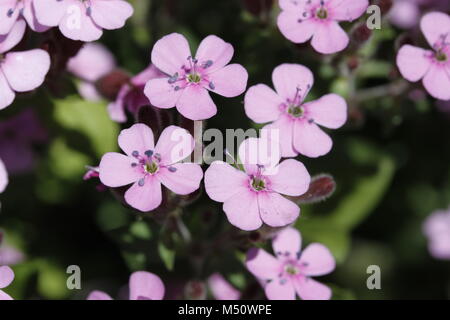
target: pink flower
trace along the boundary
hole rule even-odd
[[[129,300],[162,300],[164,296],[165,292],[165,288],[164,284],[158,276],[152,273],[143,271],[138,271],[131,274],[129,281]],[[93,291],[88,296],[87,300],[113,300],[107,293],[100,291]]]
[[[118,137],[119,146],[127,154],[108,153],[103,156],[99,167],[101,183],[109,187],[118,187],[133,184],[125,193],[125,201],[131,206],[141,211],[147,212],[156,208],[161,204],[162,198],[161,183],[176,194],[187,195],[198,189],[203,175],[201,168],[198,164],[190,163],[177,163],[190,155],[194,148],[194,141],[192,136],[184,129],[174,126],[169,126],[162,133],[155,147],[152,129],[143,124],[135,124],[130,128],[122,131]]]
[[[389,21],[396,26],[403,29],[408,29],[413,27],[417,24],[421,14],[419,5],[424,0],[397,0],[393,2],[393,6],[389,12]]]
[[[0,35],[5,35],[9,33],[18,19],[24,18],[32,30],[38,32],[42,32],[46,31],[50,28],[42,25],[38,22],[35,16],[35,11],[33,3],[33,0],[2,0],[0,4]]]
[[[448,210],[439,210],[431,214],[425,221],[423,227],[423,231],[429,242],[428,245],[429,250],[432,256],[438,259],[450,260],[450,209]]]
[[[13,300],[12,297],[3,291],[1,289],[3,289],[10,285],[14,279],[14,273],[12,269],[8,266],[0,266],[0,296],[0,300]]]
[[[145,93],[153,106],[165,109],[175,107],[185,117],[192,120],[202,120],[210,118],[216,114],[217,108],[210,96],[208,91],[214,92],[225,97],[235,97],[243,93],[246,88],[248,77],[247,71],[239,64],[228,64],[232,58],[234,51],[232,45],[213,35],[208,36],[201,43],[194,58],[191,54],[188,42],[182,34],[172,33],[157,41],[152,52],[152,62],[158,69],[166,74],[165,78],[149,80],[145,88]]]
[[[397,55],[397,65],[403,77],[409,81],[416,82],[422,79],[425,88],[431,96],[437,99],[444,100],[450,100],[450,43],[448,38],[450,33],[450,17],[446,14],[438,12],[433,12],[424,16],[421,21],[421,29],[433,50],[427,50],[417,47],[409,45],[402,46]]]
[[[0,158],[0,193],[1,193],[5,190],[7,185],[8,185],[8,174],[4,165],[4,164]]]
[[[218,273],[213,273],[208,279],[208,284],[211,291],[213,295],[216,300],[240,300],[241,293],[232,286],[222,275]]]
[[[256,230],[262,226],[263,222],[272,227],[281,227],[293,223],[298,217],[301,209],[293,202],[280,195],[297,196],[304,194],[308,189],[310,181],[310,176],[302,163],[296,160],[290,159],[284,161],[279,164],[280,156],[271,151],[264,161],[265,142],[263,139],[249,138],[243,142],[239,148],[239,156],[244,166],[245,172],[239,170],[226,163],[219,161],[214,161],[205,173],[205,188],[207,193],[212,200],[224,203],[223,209],[230,223],[239,228],[246,231]]]
[[[306,42],[312,38],[311,43],[314,49],[320,53],[327,54],[335,53],[341,51],[347,47],[349,42],[349,38],[345,31],[340,27],[338,22],[343,21],[352,21],[363,15],[368,6],[368,0],[279,0],[279,4],[282,10],[278,18],[278,26],[281,32],[286,38],[295,43],[302,43]]]
[[[0,266],[13,265],[20,263],[25,259],[24,254],[20,251],[15,248],[10,246],[5,243],[4,238],[4,234],[1,230],[0,233]]]
[[[122,28],[125,24],[126,20],[133,14],[133,8],[128,2],[121,0],[91,0],[87,1],[73,0],[33,0],[36,17],[39,23],[46,26],[58,26],[63,35],[73,40],[78,40],[88,42],[98,40],[102,35],[102,29],[112,30]]]
[[[15,100],[15,92],[24,92],[34,90],[42,84],[50,67],[50,57],[46,51],[38,49],[20,52],[12,52],[6,53],[12,48],[20,42],[25,32],[26,24],[23,20],[19,20],[14,25],[10,33],[5,36],[0,36],[0,110],[10,105]]]
[[[266,281],[264,288],[267,298],[271,300],[295,300],[297,294],[302,300],[330,300],[332,293],[330,288],[312,279],[311,276],[319,276],[327,274],[331,272],[335,269],[335,261],[329,250],[321,244],[317,243],[310,244],[301,252],[301,236],[300,232],[293,228],[286,228],[275,237],[272,243],[273,249],[276,257],[269,254],[264,250],[255,248],[249,250],[245,264],[248,270],[257,278]]]
[[[278,129],[280,134],[281,152],[283,157],[292,157],[300,154],[310,157],[318,157],[326,154],[332,149],[332,140],[318,125],[333,129],[340,128],[347,120],[347,104],[343,98],[335,94],[328,94],[318,100],[304,103],[304,100],[312,86],[314,81],[313,75],[309,69],[301,65],[293,64],[283,64],[274,69],[272,79],[276,92],[264,84],[255,85],[248,90],[245,97],[245,110],[248,117],[257,123],[273,122],[264,129]]]

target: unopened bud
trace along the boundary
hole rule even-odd
[[[325,174],[320,174],[312,178],[308,191],[303,195],[299,197],[295,197],[294,200],[298,203],[315,203],[323,201],[331,197],[334,192],[336,188],[336,184],[334,179],[331,175]]]
[[[372,34],[372,30],[371,30],[367,27],[366,23],[363,23],[356,26],[352,33],[352,37],[355,42],[359,44],[361,44],[365,42],[370,38]]]
[[[194,281],[189,281],[186,285],[184,291],[185,298],[188,300],[205,300],[207,296],[207,291],[205,283],[201,281],[193,280]]]
[[[107,99],[111,101],[116,100],[118,94],[123,85],[124,85],[130,81],[130,77],[129,74],[122,70],[118,69],[109,73],[97,81],[96,86],[101,95]]]

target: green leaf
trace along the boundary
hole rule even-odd
[[[169,271],[172,271],[174,267],[175,257],[175,250],[171,249],[170,249],[166,246],[164,244],[161,240],[158,245],[158,251],[160,256],[166,267]]]

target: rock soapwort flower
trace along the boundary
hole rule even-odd
[[[428,239],[428,247],[431,255],[437,259],[450,260],[450,209],[446,210],[440,210],[432,213],[425,221],[423,227],[423,231],[425,235]]]
[[[8,266],[0,266],[0,296],[0,300],[13,300],[12,297],[3,291],[1,289],[3,289],[7,287],[11,284],[14,279],[14,273],[12,269]]]

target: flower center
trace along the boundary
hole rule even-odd
[[[291,105],[288,109],[288,114],[289,114],[294,117],[297,118],[303,117],[305,112],[304,108],[300,106]]]
[[[436,52],[435,56],[436,60],[440,62],[444,62],[448,60],[448,57],[446,53],[445,54],[442,50],[438,50],[440,51]]]
[[[187,78],[190,83],[199,83],[201,80],[201,76],[197,73],[193,73],[189,74]]]
[[[147,162],[144,167],[145,171],[151,174],[153,174],[157,172],[159,168],[158,164],[156,162],[152,161],[148,162]]]
[[[321,7],[317,9],[316,13],[316,17],[323,20],[328,18],[328,11],[323,7]]]
[[[252,179],[252,188],[257,191],[262,191],[266,189],[266,184],[263,178],[258,178],[256,177]]]
[[[295,276],[293,275],[298,275],[300,272],[299,268],[295,265],[291,263],[287,263],[289,264],[286,264],[284,269],[287,274],[290,275]]]

